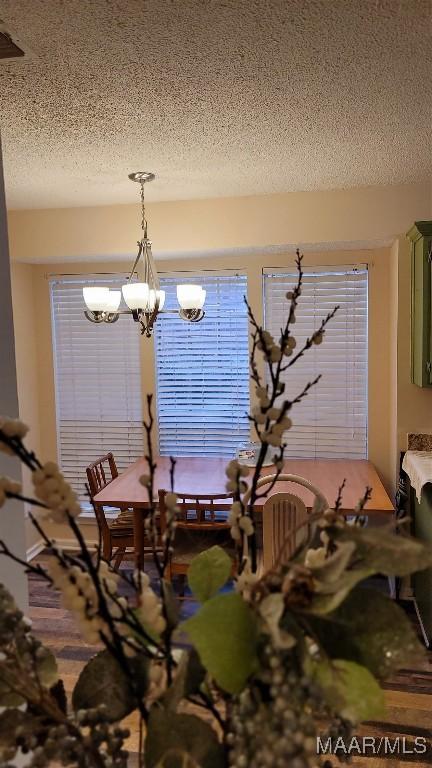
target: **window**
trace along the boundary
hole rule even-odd
[[[161,286],[166,292],[166,309],[177,309],[176,283],[200,283],[207,292],[205,304],[205,318],[198,324],[183,322],[176,313],[164,315],[155,325],[155,338],[157,381],[157,400],[160,455],[233,457],[238,446],[249,439],[250,430],[247,415],[249,408],[248,329],[247,311],[244,300],[247,290],[247,276],[230,274],[216,275],[209,273],[200,276],[161,277]]]
[[[293,330],[298,350],[326,314],[336,305],[341,305],[335,317],[328,325],[322,345],[315,346],[285,373],[286,395],[291,398],[298,394],[307,382],[322,373],[321,380],[306,398],[292,409],[293,428],[286,433],[286,457],[367,458],[367,320],[368,284],[367,268],[362,266],[357,268],[348,267],[305,269],[303,289]],[[297,280],[295,272],[266,271],[264,278],[264,294],[266,327],[277,339],[285,321],[288,304],[285,295]]]
[[[129,316],[122,316],[112,325],[91,323],[84,317],[83,285],[93,284],[108,285],[119,290],[122,278],[99,277],[91,278],[83,277],[54,279],[50,282],[53,333],[59,463],[66,478],[82,499],[85,499],[86,466],[108,451],[113,452],[119,471],[124,469],[143,454],[142,408],[140,368],[140,335],[138,329]]]

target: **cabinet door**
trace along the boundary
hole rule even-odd
[[[413,383],[421,387],[432,387],[432,277],[431,273],[432,265],[432,221],[416,222],[412,229],[408,232],[408,236],[411,241],[411,286],[412,290],[411,317],[411,375]]]

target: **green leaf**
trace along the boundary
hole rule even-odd
[[[383,692],[379,685],[368,669],[355,663],[341,659],[337,659],[330,662],[322,661],[315,666],[314,675],[332,709],[336,711],[341,717],[354,723],[381,718],[385,709]]]
[[[179,626],[187,633],[198,652],[203,664],[221,688],[234,695],[242,690],[248,678],[257,669],[257,620],[251,609],[239,594],[231,593],[217,596],[203,604],[197,614]]]
[[[208,600],[214,596],[225,584],[229,578],[232,570],[232,561],[228,554],[220,547],[215,545],[195,557],[192,561],[188,570],[188,582],[191,589],[196,598],[201,602]]]
[[[269,595],[262,600],[259,606],[259,612],[265,623],[266,628],[273,641],[273,644],[278,648],[287,650],[293,647],[297,642],[296,638],[282,627],[280,623],[285,610],[285,605],[283,593],[278,592]]]
[[[318,582],[329,584],[338,581],[346,570],[349,564],[356,547],[355,543],[350,541],[339,543],[337,550],[325,560],[323,564],[318,566],[309,566],[315,578]]]
[[[175,749],[176,750],[171,750],[165,754],[161,760],[157,764],[156,768],[200,768],[197,762],[189,755],[183,751]]]
[[[58,682],[58,671],[56,659],[52,653],[46,648],[41,646],[38,651],[37,662],[36,668],[40,683],[46,688],[50,688]]]
[[[148,686],[148,662],[145,656],[137,656],[128,660],[131,670],[131,676],[127,677],[118,663],[108,651],[104,650],[91,659],[81,672],[72,695],[72,704],[75,711],[93,708],[105,704],[108,719],[112,722],[120,720],[136,708],[138,698],[143,698]]]
[[[25,700],[20,694],[16,693],[9,688],[6,682],[4,682],[0,679],[0,707],[13,708],[17,707],[25,703]],[[0,664],[0,677],[2,673],[2,667]]]
[[[166,693],[163,700],[164,704],[167,708],[175,711],[181,700],[199,691],[199,689],[205,677],[205,670],[201,663],[200,659],[196,650],[193,648],[189,651],[184,651],[175,673],[174,681]]]
[[[316,594],[307,610],[311,613],[319,615],[324,615],[336,610],[341,603],[343,603],[349,594],[356,585],[370,576],[374,571],[370,569],[364,569],[358,568],[344,573],[337,582],[323,583],[318,582],[316,585]]]
[[[418,638],[411,622],[403,610],[392,600],[378,591],[362,587],[356,587],[339,608],[324,619],[312,617],[309,620],[315,635],[328,655],[352,660],[367,667],[373,675],[381,679],[386,679],[399,669],[417,663],[425,653],[424,649]]]
[[[145,763],[147,768],[180,768],[196,766],[200,768],[224,768],[225,764],[224,750],[218,740],[216,734],[209,724],[200,718],[192,715],[174,713],[158,706],[151,708],[145,745]]]
[[[424,544],[418,540],[404,535],[396,534],[386,526],[374,528],[368,527],[362,528],[355,526],[346,526],[342,529],[332,528],[328,533],[333,537],[342,541],[353,541],[356,545],[356,557],[362,560],[361,566],[370,569],[374,572],[389,576],[405,576],[425,569],[432,566],[432,547]]]

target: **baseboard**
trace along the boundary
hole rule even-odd
[[[80,549],[80,547],[76,540],[74,539],[61,538],[53,537],[53,542],[61,549],[66,550],[70,550],[75,551]],[[86,544],[89,549],[93,549],[93,548],[98,546],[98,540],[86,540]]]
[[[81,549],[75,539],[58,538],[53,539],[60,549],[75,551]],[[26,553],[26,559],[28,563],[32,560],[46,548],[46,544],[41,539],[29,548]],[[86,543],[89,549],[95,548],[98,544],[97,540],[91,541],[86,540]]]
[[[42,552],[45,547],[45,545],[42,539],[41,539],[27,549],[26,554],[26,559],[28,563],[35,558],[41,552]]]

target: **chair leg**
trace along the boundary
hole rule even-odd
[[[396,578],[393,576],[389,576],[388,579],[389,591],[389,595],[391,599],[397,599],[397,597]]]
[[[118,547],[115,558],[114,565],[114,569],[116,572],[119,568],[124,556],[126,549],[125,547]]]
[[[184,598],[185,589],[186,581],[186,575],[184,574],[179,574],[178,576],[179,590],[179,596],[180,598]]]
[[[112,552],[112,543],[111,538],[110,536],[106,537],[104,535],[103,540],[102,550],[103,558],[108,562],[110,562],[112,558],[113,553]]]

